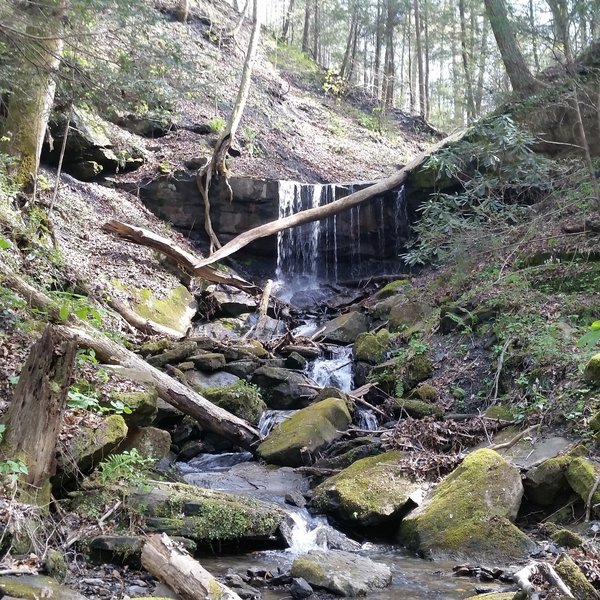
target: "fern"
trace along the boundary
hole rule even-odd
[[[105,484],[126,483],[135,486],[144,486],[151,469],[157,459],[150,457],[143,457],[135,447],[134,449],[110,456],[104,461],[100,463],[98,478],[101,484]]]

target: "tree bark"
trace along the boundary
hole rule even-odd
[[[377,0],[377,18],[376,23],[375,46],[373,95],[376,99],[381,99],[381,61],[382,35],[383,26],[382,25],[382,0]]]
[[[421,20],[419,0],[414,0],[415,29],[416,41],[416,50],[418,69],[419,93],[419,99],[420,115],[424,117],[426,116],[426,98],[425,79],[423,55],[423,49],[421,37]]]
[[[384,86],[383,103],[386,108],[391,108],[394,104],[395,80],[395,56],[394,33],[397,17],[397,7],[394,0],[387,0],[387,12],[385,30],[385,41],[386,45],[385,49],[384,68]]]
[[[467,106],[467,117],[470,122],[475,116],[475,104],[473,91],[472,74],[471,61],[472,57],[469,55],[467,43],[467,30],[465,12],[465,0],[459,0],[459,8],[461,35],[461,50],[465,82]]]
[[[290,0],[288,6],[288,10],[287,8],[286,14],[283,25],[282,34],[282,41],[285,43],[289,43],[289,36],[290,24],[294,10],[295,0]]]
[[[49,479],[56,471],[56,446],[63,419],[76,351],[76,345],[70,340],[63,340],[54,325],[48,325],[44,331],[42,336],[32,347],[21,372],[14,396],[4,420],[6,427],[6,433],[0,452],[0,457],[5,458],[20,459],[26,464],[28,472],[20,481],[19,488],[21,499],[33,504],[48,505],[50,498]]]
[[[309,209],[281,219],[260,226],[239,235],[209,257],[200,261],[195,267],[197,269],[206,267],[233,254],[254,240],[273,235],[286,229],[329,217],[351,208],[402,185],[413,171],[424,163],[430,155],[449,143],[459,140],[465,132],[459,132],[444,139],[416,157],[407,165],[390,177],[341,199],[320,207]]]
[[[24,47],[22,55],[21,73],[18,82],[14,87],[10,97],[7,116],[4,124],[3,133],[7,140],[1,144],[2,149],[15,160],[9,169],[18,187],[23,187],[34,180],[37,172],[49,115],[53,104],[56,86],[55,78],[60,62],[64,42],[62,37],[65,12],[65,0],[28,0],[25,10],[29,13],[31,23],[27,28],[27,32],[32,38]]]
[[[173,590],[181,600],[241,600],[237,594],[219,582],[194,559],[181,545],[174,542],[168,535],[163,533],[149,536],[142,550],[142,567]]]
[[[513,90],[519,97],[534,93],[539,89],[541,84],[534,78],[529,69],[518,45],[515,34],[509,20],[505,0],[484,0],[487,15]]]
[[[305,0],[305,9],[304,24],[302,42],[302,52],[309,54],[309,36],[310,30],[311,8],[311,0]]]

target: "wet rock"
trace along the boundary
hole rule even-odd
[[[576,533],[567,529],[560,529],[553,533],[550,537],[556,544],[565,548],[574,548],[582,546],[584,543],[584,539]]]
[[[251,381],[260,388],[264,399],[270,408],[284,410],[305,406],[316,396],[315,382],[305,375],[288,369],[264,366],[254,372]]]
[[[353,356],[355,360],[375,364],[383,360],[391,345],[391,334],[387,329],[382,329],[376,333],[365,332],[359,335],[354,343],[353,350]]]
[[[247,359],[243,360],[237,360],[226,364],[223,370],[236,376],[241,379],[249,379],[251,376],[262,364],[259,359]]]
[[[584,377],[586,381],[596,386],[600,386],[600,353],[597,353],[589,360],[585,368],[584,373]]]
[[[395,406],[401,415],[407,415],[414,418],[419,419],[427,417],[433,417],[438,419],[442,417],[444,412],[443,408],[437,405],[432,403],[414,399],[395,399]]]
[[[368,457],[357,461],[336,475],[326,480],[315,489],[311,505],[320,511],[344,521],[365,527],[379,525],[391,520],[398,520],[416,506],[420,495],[420,485],[408,477],[403,475],[398,467],[398,463],[404,454],[398,451],[391,451],[384,454]]]
[[[313,401],[316,402],[329,398],[338,398],[342,400],[347,401],[349,396],[337,388],[328,386],[321,389],[314,398]]]
[[[327,322],[321,335],[325,341],[338,344],[352,344],[360,334],[368,331],[369,325],[369,320],[367,316],[362,313],[356,311],[352,311]]]
[[[323,526],[318,529],[315,540],[318,545],[334,550],[340,550],[348,552],[358,552],[361,548],[361,544],[349,538],[344,534],[329,526]]]
[[[432,308],[428,305],[422,302],[414,301],[404,301],[394,305],[389,312],[388,318],[391,329],[396,331],[413,327],[428,317],[432,312]]]
[[[5,575],[0,577],[0,592],[2,596],[9,596],[13,598],[21,598],[31,600],[42,598],[50,598],[58,600],[87,600],[84,596],[58,583],[57,581],[50,577],[38,575]]]
[[[289,590],[290,594],[294,600],[302,600],[309,597],[313,594],[313,590],[306,580],[300,577],[298,578],[294,578],[290,586]]]
[[[222,369],[226,363],[225,355],[218,353],[204,352],[206,353],[197,354],[189,357],[189,360],[194,363],[194,365],[198,370],[212,372]]]
[[[190,440],[185,442],[181,448],[177,457],[178,460],[183,461],[188,461],[196,456],[201,453],[206,452],[205,443],[201,440]]]
[[[143,391],[125,392],[112,392],[110,397],[111,401],[121,403],[127,408],[131,410],[131,414],[124,414],[123,416],[128,426],[146,426],[151,424],[155,418],[158,412],[157,404],[158,394],[155,388],[151,387]]]
[[[191,417],[186,415],[176,426],[171,433],[172,442],[177,445],[180,445],[191,437],[197,438],[203,433],[197,421]]]
[[[286,492],[284,499],[287,504],[301,508],[306,506],[307,502],[303,495],[296,491]]]
[[[471,596],[465,600],[514,600],[520,596],[514,592],[498,593],[494,592],[492,593],[478,594],[474,596]]]
[[[166,431],[153,427],[130,427],[126,440],[118,448],[118,452],[129,451],[135,448],[143,458],[153,458],[157,462],[163,458],[169,453],[171,446],[171,435]]]
[[[531,502],[540,506],[547,507],[551,506],[560,494],[570,491],[566,476],[566,471],[572,459],[569,455],[560,457],[552,458],[546,460],[538,466],[528,471],[524,480],[525,497]]]
[[[323,551],[319,550],[312,550],[295,559],[292,565],[292,577],[303,577],[311,586],[318,587],[342,596],[357,596],[364,595],[373,590],[387,587],[391,582],[391,571],[387,566],[358,555],[336,550]]]
[[[557,560],[554,567],[557,573],[569,588],[574,597],[578,600],[600,600],[600,593],[590,584],[581,570],[568,555],[562,554]]]
[[[153,366],[158,368],[163,367],[168,364],[175,364],[185,360],[197,351],[197,346],[195,342],[189,341],[182,341],[174,344],[168,349],[159,354],[153,355],[147,358],[147,362]]]
[[[246,583],[239,574],[228,572],[223,579],[223,583],[237,594],[243,600],[261,600],[261,594],[259,590]]]
[[[577,457],[570,462],[566,470],[566,478],[570,486],[583,502],[587,504],[589,495],[598,475],[598,465],[595,463],[583,457]],[[592,500],[592,517],[597,519],[600,518],[600,489],[594,493]]]
[[[240,290],[226,289],[222,286],[209,286],[205,293],[211,303],[217,307],[217,316],[239,317],[240,315],[253,312],[257,309],[258,305],[257,301],[254,296]]]
[[[296,352],[292,352],[287,356],[285,364],[287,368],[298,370],[304,370],[308,363],[307,359],[302,356]]]
[[[333,469],[345,469],[357,461],[370,456],[382,455],[381,442],[370,437],[356,438],[353,440],[343,440],[338,442],[334,442],[327,450],[327,455],[316,462],[314,466]]]
[[[426,501],[402,521],[398,535],[399,542],[424,555],[436,557],[451,557],[472,558],[478,561],[509,561],[523,558],[536,546],[528,537],[513,525],[512,521],[516,518],[523,493],[523,488],[519,471],[508,463],[497,453],[487,448],[471,453],[433,492]]]
[[[269,463],[295,467],[313,462],[315,454],[319,452],[324,446],[338,437],[340,433],[348,428],[351,422],[351,416],[344,401],[337,399],[331,398],[312,405],[297,412],[271,432],[258,448],[258,453],[262,459]]]
[[[234,384],[217,388],[207,388],[203,390],[203,395],[210,401],[220,407],[252,424],[256,425],[259,421],[260,417],[267,407],[256,387],[241,380]]]
[[[194,370],[187,372],[185,376],[187,382],[193,389],[202,394],[204,389],[209,388],[219,388],[236,384],[240,379],[236,376],[230,373],[223,371],[219,371],[208,374]]]

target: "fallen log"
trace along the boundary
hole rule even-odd
[[[451,142],[458,141],[464,134],[463,130],[444,139],[417,156],[408,164],[393,175],[370,186],[321,207],[311,208],[278,220],[267,223],[240,234],[208,257],[199,261],[194,265],[194,269],[203,269],[233,254],[255,240],[275,234],[290,228],[315,221],[324,219],[350,209],[373,198],[400,186],[405,182],[410,174],[424,163],[429,156]]]
[[[237,594],[227,587],[219,582],[206,570],[179,544],[170,539],[168,535],[164,534],[150,535],[142,550],[141,564],[147,571],[172,589],[181,600],[241,600]]]
[[[238,276],[225,273],[209,266],[199,266],[200,258],[178,246],[173,242],[146,229],[115,220],[110,220],[101,227],[103,231],[116,235],[132,243],[154,249],[164,254],[173,260],[187,272],[192,275],[214,283],[232,286],[250,293],[262,293],[260,288]]]
[[[568,587],[560,577],[553,567],[548,562],[534,562],[521,569],[513,574],[513,579],[523,592],[527,593],[529,597],[539,597],[538,591],[535,585],[531,581],[535,575],[539,574],[551,585],[557,588],[560,592],[562,596],[569,598],[575,598]]]

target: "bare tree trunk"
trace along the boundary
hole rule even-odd
[[[419,93],[419,104],[421,116],[426,117],[426,98],[425,81],[423,55],[423,50],[421,38],[421,18],[420,13],[419,0],[414,0],[413,4],[414,10],[415,22],[416,50],[418,69]]]
[[[227,176],[225,165],[225,158],[235,136],[245,107],[249,92],[252,74],[260,32],[260,24],[258,8],[258,0],[253,0],[253,27],[244,65],[238,93],[232,113],[226,126],[218,140],[211,160],[202,170],[198,172],[196,178],[204,203],[205,229],[210,241],[211,252],[222,247],[213,229],[210,214],[210,208],[209,193],[213,176],[215,173]]]
[[[555,42],[564,54],[567,64],[567,69],[571,68],[573,61],[573,56],[569,33],[569,8],[565,0],[547,0],[553,16],[553,26],[555,37]]]
[[[487,21],[484,20],[482,27],[482,33],[479,60],[478,71],[477,90],[475,100],[476,115],[480,115],[481,113],[483,97],[484,83],[487,55],[488,54],[487,50],[488,46],[487,41],[489,29]]]
[[[65,15],[65,0],[30,0],[25,3],[24,17],[30,19],[30,24],[27,28],[27,33],[31,38],[24,47],[19,82],[13,88],[8,107],[8,113],[4,124],[3,133],[6,140],[0,143],[0,148],[15,160],[9,169],[19,187],[23,187],[34,180],[38,170],[40,157],[50,111],[53,106],[56,84],[54,79],[59,66],[64,43],[62,22]]]
[[[22,478],[19,485],[20,499],[28,503],[48,506],[50,499],[50,477],[56,472],[56,447],[63,420],[75,357],[76,345],[71,341],[63,341],[54,325],[48,325],[40,339],[34,344],[24,365],[14,392],[14,397],[4,418],[6,433],[0,451],[0,458],[18,459],[24,461],[28,471]]]
[[[285,43],[289,43],[289,37],[290,23],[294,10],[295,0],[289,0],[288,8],[286,14],[283,25],[282,34],[282,41]]]
[[[397,19],[397,7],[394,0],[387,0],[386,22],[385,29],[385,41],[386,45],[384,65],[384,85],[383,106],[387,108],[393,107],[394,103],[395,81],[395,67],[394,44],[394,30]]]
[[[468,120],[472,120],[475,115],[475,105],[472,80],[472,73],[470,63],[471,58],[468,53],[467,46],[467,31],[465,13],[465,0],[459,0],[459,9],[461,33],[461,40],[462,58],[465,82],[467,105],[467,116]]]
[[[319,65],[320,61],[319,43],[320,39],[320,19],[319,0],[314,0],[313,11],[313,58]]]
[[[382,0],[377,0],[377,15],[375,39],[375,57],[373,70],[374,72],[373,96],[377,99],[381,99],[381,57],[383,20],[382,16],[383,12],[382,7]]]
[[[352,45],[356,29],[358,26],[358,20],[357,9],[355,8],[352,14],[349,33],[347,39],[345,52],[342,61],[340,69],[340,76],[348,81],[349,77],[346,75],[350,72]]]
[[[311,0],[305,0],[305,10],[304,23],[302,43],[302,52],[309,54],[309,35],[310,31],[311,9]]]
[[[505,0],[484,0],[487,14],[508,76],[514,92],[521,97],[534,93],[539,89],[541,84],[532,76],[519,47],[514,32],[509,20]]]

